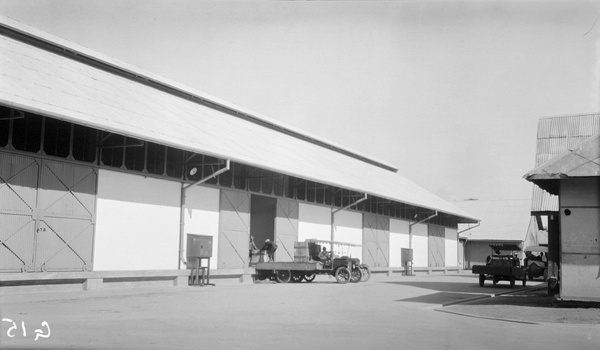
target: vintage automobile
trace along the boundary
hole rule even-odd
[[[529,246],[524,249],[526,256],[524,260],[524,266],[526,269],[529,280],[532,280],[537,277],[542,277],[545,281],[547,278],[547,273],[548,263],[547,259],[548,247],[546,246]]]
[[[274,280],[281,283],[286,283],[290,282],[297,283],[304,281],[308,282],[312,282],[318,274],[325,274],[334,276],[337,282],[344,284],[350,282],[366,282],[370,277],[370,272],[369,267],[365,264],[361,264],[359,259],[345,256],[334,258],[327,262],[323,262],[317,257],[320,250],[320,244],[311,243],[310,250],[310,260],[305,262],[258,262],[255,268],[256,274],[253,276],[254,280]]]
[[[489,245],[492,249],[492,254],[487,259],[486,265],[474,265],[472,268],[472,272],[479,275],[479,284],[482,288],[486,280],[491,280],[495,286],[500,280],[510,281],[510,287],[513,288],[517,279],[521,280],[524,287],[526,284],[526,269],[520,266],[520,261],[514,252],[520,250],[518,246],[514,245]],[[502,251],[510,253],[501,254]]]

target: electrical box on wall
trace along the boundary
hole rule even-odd
[[[404,265],[404,263],[413,261],[413,249],[403,248],[401,248],[401,261]]]
[[[186,258],[190,259],[191,258],[208,258],[212,257],[212,247],[213,237],[209,236],[192,234],[187,234],[187,241]]]

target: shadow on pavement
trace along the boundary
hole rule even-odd
[[[474,294],[444,292],[440,292],[436,293],[422,296],[404,299],[396,300],[398,302],[408,302],[423,303],[443,305],[451,303],[459,302],[474,298]]]
[[[479,287],[478,283],[475,279],[473,283],[449,282],[440,282],[416,281],[412,282],[400,281],[392,281],[380,282],[382,283],[399,285],[404,286],[408,286],[444,292],[464,292],[488,294],[493,294],[499,291],[503,291],[503,292],[512,290],[509,283],[499,283],[494,286],[490,284],[483,287]],[[514,288],[521,288],[520,284]]]
[[[439,310],[445,312],[456,313],[469,316],[492,318],[504,320],[516,320],[532,322],[553,323],[586,324],[600,324],[600,309],[596,308],[567,308],[561,307],[552,296],[548,296],[545,290],[539,289],[524,291],[519,293],[502,295],[491,298],[486,298],[466,303],[453,305]]]
[[[512,294],[503,295],[492,298],[488,298],[475,301],[469,304],[474,305],[503,306],[533,307],[552,308],[556,308],[555,301],[556,299],[551,296],[548,296],[546,290],[535,290],[531,291],[528,291]]]

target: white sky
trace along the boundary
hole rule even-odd
[[[521,177],[534,167],[537,124],[539,117],[599,112],[600,5],[598,1],[294,1],[191,1],[122,0],[114,1],[39,0],[0,0],[1,14],[228,101],[397,166],[401,174],[447,200],[480,199],[529,199],[532,185]]]

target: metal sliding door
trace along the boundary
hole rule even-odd
[[[96,186],[97,172],[95,168],[28,157],[0,153],[0,240],[0,271],[84,271],[93,270],[92,257],[95,220]]]
[[[247,266],[248,262],[249,235],[250,227],[250,193],[222,190],[221,189],[220,204],[219,233],[218,256],[218,269],[241,269]]]
[[[365,213],[363,216],[363,259],[366,264],[373,267],[389,267],[389,218],[370,213]]]
[[[36,159],[0,153],[0,272],[14,272],[29,271],[34,269],[34,249],[37,213],[37,192],[40,162]]]
[[[294,260],[294,244],[298,239],[298,229],[299,207],[299,203],[295,201],[283,199],[278,199],[277,204],[275,228],[276,232],[276,239],[278,246],[277,255],[277,261],[281,261],[285,262]]]
[[[435,225],[428,225],[428,248],[429,252],[428,267],[441,267],[445,266],[445,232],[444,227]]]
[[[65,163],[43,161],[41,170],[40,183],[38,194],[38,208],[39,212],[36,247],[36,269],[51,271],[92,271],[92,254],[95,220],[96,185],[97,181],[97,170],[90,167],[77,166]]]

